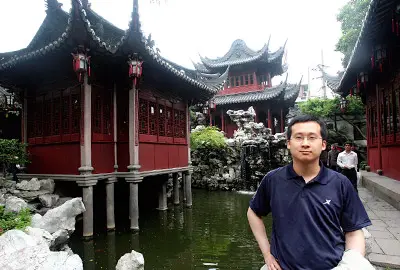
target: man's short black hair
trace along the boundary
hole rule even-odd
[[[351,141],[347,141],[346,140],[345,145],[349,144],[347,145],[353,146],[353,143]]]
[[[288,126],[287,133],[287,138],[290,139],[292,134],[292,126],[298,123],[313,122],[317,122],[320,126],[321,136],[323,140],[327,140],[328,136],[328,133],[327,128],[325,122],[320,119],[320,118],[310,115],[300,115],[295,117],[290,121],[290,122]]]

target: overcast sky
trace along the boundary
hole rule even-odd
[[[335,45],[340,35],[340,25],[336,20],[336,15],[340,7],[345,4],[347,0],[208,0],[160,0],[160,4],[150,4],[151,0],[139,0],[139,7],[141,18],[142,28],[146,34],[151,33],[163,56],[181,65],[192,68],[191,60],[199,61],[198,54],[211,58],[223,56],[228,50],[235,39],[243,39],[249,47],[255,50],[261,49],[271,35],[270,49],[274,51],[282,46],[287,38],[287,61],[289,65],[289,81],[295,83],[303,76],[303,84],[308,82],[308,67],[314,67],[321,62],[321,49],[324,53],[324,63],[329,66],[332,74],[341,69],[341,54],[334,51]],[[46,16],[44,0],[0,0],[0,52],[12,51],[26,47]],[[131,14],[133,0],[91,0],[92,8],[101,15],[120,28],[127,29]],[[311,72],[311,83],[312,95],[316,95],[318,90],[321,85],[320,80],[312,80],[313,77],[318,77],[318,73]],[[63,5],[63,9],[69,11],[71,4],[71,0],[59,0]],[[273,84],[279,83],[283,78],[274,78]]]

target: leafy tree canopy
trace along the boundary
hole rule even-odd
[[[370,1],[371,0],[351,0],[342,7],[337,15],[337,20],[341,23],[341,27],[342,35],[336,45],[336,51],[342,52],[344,55],[342,62],[343,66],[346,67],[348,63],[353,49],[355,45],[361,29]]]
[[[363,115],[365,112],[364,105],[360,97],[356,96],[346,96],[347,105],[345,111],[342,111],[340,107],[340,100],[337,96],[333,99],[329,99],[317,98],[310,99],[305,102],[299,104],[299,106],[301,113],[306,114],[314,115],[314,116],[326,118],[330,118],[336,114],[341,114],[345,113],[349,115]]]

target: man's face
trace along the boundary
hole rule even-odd
[[[291,153],[293,160],[294,160],[306,163],[312,162],[319,159],[321,152],[326,149],[326,141],[321,139],[321,134],[320,125],[316,122],[306,122],[304,123],[297,123],[292,126],[292,134],[288,141],[287,146]]]
[[[335,150],[335,146],[332,145],[331,148],[331,150]]]
[[[349,144],[345,144],[345,150],[347,151],[351,151],[351,145]]]

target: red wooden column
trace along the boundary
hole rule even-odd
[[[221,109],[221,130],[224,131],[225,131],[225,126],[224,115],[224,111],[225,110]]]
[[[268,107],[268,128],[271,128],[272,130],[272,118],[271,111]]]
[[[281,122],[280,120],[281,123],[280,128],[280,132],[283,133],[284,131],[284,120],[283,109],[281,109]]]
[[[379,169],[383,170],[382,169],[382,156],[381,141],[382,137],[381,133],[382,131],[381,114],[382,114],[380,101],[381,99],[379,91],[379,86],[380,85],[376,84],[376,94],[377,110],[378,116],[379,118],[377,122],[378,122],[378,163]]]

